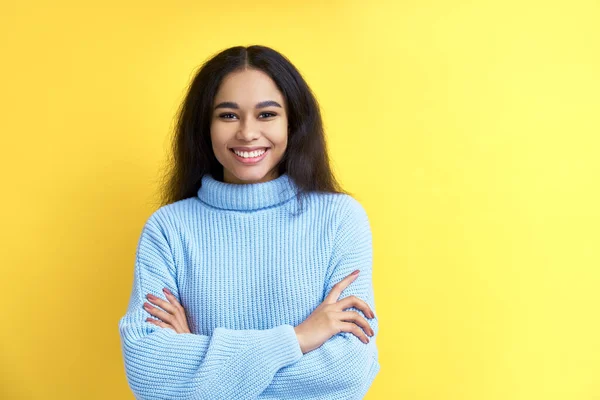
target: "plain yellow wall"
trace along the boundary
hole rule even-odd
[[[1,399],[132,399],[125,377],[117,323],[126,309],[131,290],[134,254],[143,223],[157,207],[158,178],[165,159],[175,113],[194,71],[209,56],[231,45],[270,45],[289,57],[305,76],[322,105],[333,165],[344,186],[356,195],[369,213],[374,237],[374,275],[381,369],[366,399],[447,400],[600,400],[600,4],[596,1],[277,1],[183,2],[110,0],[101,2],[36,1],[3,3],[0,15],[2,175],[1,234],[3,299],[0,335]]]

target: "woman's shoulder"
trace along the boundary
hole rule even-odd
[[[177,227],[180,220],[188,220],[190,213],[194,212],[197,205],[195,199],[192,197],[164,205],[159,206],[157,209],[150,214],[146,221],[146,225],[166,230],[172,229]]]
[[[333,215],[336,219],[341,220],[347,218],[363,218],[367,215],[366,210],[360,201],[353,195],[345,193],[319,192],[314,192],[309,196],[310,200],[311,206],[323,211],[325,211],[329,214]]]

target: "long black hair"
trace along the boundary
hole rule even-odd
[[[163,179],[162,188],[162,204],[166,205],[177,201],[196,196],[201,184],[202,177],[208,173],[218,180],[223,181],[223,168],[213,153],[210,131],[213,103],[216,94],[222,81],[227,74],[246,69],[258,69],[269,75],[283,95],[287,106],[288,124],[288,143],[282,159],[276,166],[279,174],[287,173],[299,189],[297,200],[301,201],[301,196],[309,192],[349,193],[341,188],[330,167],[321,114],[317,100],[300,73],[287,58],[275,50],[265,46],[253,45],[248,47],[236,46],[223,50],[204,62],[189,85],[186,96],[178,111],[175,132],[172,142],[172,159]]]

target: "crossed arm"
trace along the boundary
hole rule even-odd
[[[144,228],[138,245],[132,294],[126,314],[120,319],[119,323],[127,380],[137,399],[282,399],[362,399],[380,369],[376,344],[378,325],[377,317],[367,320],[375,334],[367,345],[353,334],[344,332],[334,335],[320,347],[305,354],[301,350],[292,325],[285,324],[266,330],[235,330],[218,327],[211,336],[188,333],[180,334],[145,321],[149,314],[142,308],[145,293],[160,293],[163,287],[169,288],[175,297],[179,298],[170,248],[156,220],[151,217]],[[327,295],[335,284],[356,269],[362,270],[358,278],[343,292],[342,298],[353,294],[365,301],[375,311],[372,281],[372,252],[371,233],[366,214],[358,203],[352,203],[341,225],[336,238],[323,295]]]

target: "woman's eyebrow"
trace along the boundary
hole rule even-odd
[[[275,101],[271,100],[267,100],[267,101],[260,102],[255,105],[256,110],[257,109],[271,106],[276,107],[282,108],[280,104]],[[233,102],[222,102],[220,103],[214,107],[214,109],[221,108],[226,108],[239,109],[239,105],[237,103]]]

